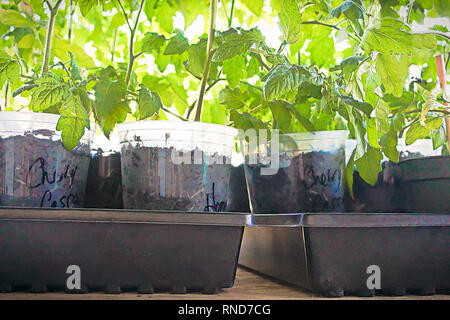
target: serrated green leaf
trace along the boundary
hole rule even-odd
[[[233,110],[230,111],[230,120],[234,123],[234,127],[238,129],[248,130],[249,129],[268,129],[267,125],[260,120],[261,119],[256,118],[250,114],[245,112],[241,113],[233,109]]]
[[[143,38],[142,41],[142,45],[141,50],[146,53],[150,53],[153,51],[157,51],[158,53],[160,49],[164,44],[166,40],[166,39],[163,35],[153,32],[149,32],[145,33]]]
[[[283,40],[290,44],[294,43],[298,41],[300,37],[302,17],[300,13],[298,5],[296,0],[284,0],[281,6],[281,9],[279,13],[279,22],[283,35]]]
[[[339,64],[335,66],[332,70],[342,70],[343,73],[346,79],[348,80],[352,72],[356,70],[362,60],[364,60],[364,57],[358,56],[353,56],[342,60]]]
[[[104,134],[108,137],[110,133],[117,123],[123,122],[130,111],[129,105],[124,100],[127,89],[125,82],[117,73],[113,67],[110,66],[100,71],[99,78],[94,87],[95,102],[94,115]]]
[[[379,143],[381,147],[382,152],[392,161],[394,162],[398,162],[399,160],[399,153],[397,149],[398,140],[396,128],[395,130],[394,125],[392,125],[392,127],[389,131],[389,132],[385,134],[380,138]]]
[[[408,70],[410,63],[409,57],[401,55],[392,55],[378,54],[376,60],[376,70],[381,79],[383,85],[386,93],[389,93],[397,97],[402,96],[403,91],[403,87],[408,76]]]
[[[248,30],[241,30],[241,33],[233,33],[227,36],[224,41],[217,49],[213,54],[212,61],[219,62],[229,59],[233,58],[238,55],[245,53],[251,46],[257,43],[264,42],[264,38],[259,30],[255,28]]]
[[[436,149],[440,147],[445,145],[447,141],[447,137],[445,128],[441,125],[438,129],[431,131],[430,135],[432,139],[433,145],[433,149]]]
[[[68,52],[68,53],[70,60],[70,68],[71,78],[74,80],[82,80],[80,70],[74,56],[71,52]]]
[[[148,90],[145,86],[141,85],[140,89],[138,90],[139,96],[136,118],[140,120],[148,118],[159,112],[159,111],[163,106],[161,99],[158,93]]]
[[[77,3],[81,13],[85,17],[88,13],[93,7],[98,5],[98,0],[76,0]]]
[[[18,60],[14,59],[12,59],[9,55],[2,51],[0,51],[0,88],[2,88],[5,82],[8,81],[12,83],[16,82],[19,78],[20,74],[20,64]]]
[[[424,50],[433,50],[436,46],[436,38],[434,35],[424,34],[413,34],[413,33],[401,30],[403,23],[395,19],[389,17],[383,19],[377,20],[374,24],[365,30],[361,43],[361,47],[365,50],[371,50],[386,54],[417,54],[417,51]]]
[[[307,75],[309,75],[309,71],[301,66],[285,63],[276,66],[268,73],[266,81],[263,88],[264,95],[266,100],[271,100],[282,96],[297,89],[303,81],[305,81]]]
[[[359,101],[351,97],[347,96],[340,96],[343,102],[354,107],[365,114],[368,117],[370,117],[370,115],[373,109],[373,107],[369,104],[365,102]]]
[[[247,77],[251,78],[252,77],[255,75],[259,74],[260,70],[260,65],[258,61],[255,57],[251,57],[249,61],[248,60],[247,73]]]
[[[16,27],[20,28],[29,27],[36,27],[36,23],[20,14],[20,12],[15,10],[8,10],[0,8],[0,23],[4,24],[8,26]]]
[[[245,105],[245,98],[243,94],[239,88],[237,87],[233,89],[232,89],[228,86],[224,87],[219,93],[218,98],[219,103],[231,108],[239,108]]]
[[[226,76],[227,81],[231,88],[234,88],[239,84],[240,80],[245,78],[246,76],[246,67],[245,62],[242,56],[237,56],[233,58],[223,61],[223,65],[222,70],[223,72]]]
[[[362,179],[371,185],[375,185],[378,180],[378,173],[382,171],[381,162],[383,158],[381,151],[370,146],[368,146],[367,152],[363,156],[357,160],[355,162],[358,172]]]
[[[63,78],[59,75],[51,72],[48,72],[34,82],[39,86],[33,91],[31,100],[32,110],[38,112],[42,112],[51,107],[56,105],[56,104],[60,103],[68,97],[70,93],[68,85],[64,82]]]
[[[177,30],[176,35],[172,37],[169,41],[167,46],[165,49],[164,54],[167,55],[173,55],[180,54],[187,50],[189,46],[189,44],[188,40],[180,30]]]
[[[389,114],[390,112],[389,107],[386,102],[382,99],[379,99],[378,102],[377,106],[375,108],[375,118],[376,128],[377,132],[380,137],[385,134],[390,130],[390,125]]]
[[[415,142],[416,140],[426,138],[430,135],[431,131],[438,129],[442,124],[443,120],[440,118],[433,118],[425,121],[425,126],[418,122],[414,124],[410,127],[406,133],[405,138],[406,145],[409,145]]]
[[[59,109],[59,112],[61,116],[58,121],[56,129],[61,131],[62,142],[65,148],[69,151],[73,149],[78,145],[79,141],[84,134],[85,128],[90,129],[89,115],[83,106],[79,97],[74,95],[70,95],[67,100],[64,101]]]

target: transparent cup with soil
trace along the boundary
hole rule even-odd
[[[93,134],[93,130],[85,132],[78,145],[71,151],[66,150],[61,141],[61,132],[56,131],[56,126],[60,116],[55,114],[23,112],[6,112],[0,112],[0,206],[36,207],[53,207],[66,208],[83,206],[88,169],[90,160],[89,156],[90,144]]]
[[[241,139],[245,157],[245,172],[252,213],[284,213],[307,212],[343,212],[343,188],[342,183],[345,158],[344,145],[349,131],[340,130],[336,131],[323,131],[287,134],[280,135],[276,144],[276,135],[272,132],[270,141],[252,146],[247,140]]]
[[[196,211],[222,212],[226,210],[227,204],[227,195],[230,181],[231,157],[237,134],[237,130],[226,126],[198,122],[176,121],[138,121],[119,124],[119,133],[121,148],[121,156],[123,199],[124,208],[133,209]]]
[[[120,148],[119,139],[117,132],[113,131],[108,139],[102,134],[95,134],[91,148],[91,159],[89,167],[84,207],[89,208],[102,208],[119,209],[123,208],[122,195],[121,170]]]
[[[348,191],[345,192],[345,203],[346,211],[353,212],[375,212],[379,213],[402,212],[400,199],[397,190],[397,181],[395,172],[398,168],[399,163],[392,162],[388,158],[384,157],[381,162],[382,170],[379,174],[377,182],[373,186],[369,184],[361,178],[356,168],[353,173],[353,190],[354,198],[352,199]],[[407,145],[404,138],[398,138],[397,149],[399,153],[399,161],[411,160],[440,155],[441,148],[434,149],[433,144],[431,139],[420,139],[409,145]],[[346,143],[346,156],[348,161],[356,145],[356,140],[348,140]]]

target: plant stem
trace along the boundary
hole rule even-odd
[[[41,75],[48,71],[48,67],[50,58],[53,35],[55,20],[59,7],[62,1],[63,0],[58,0],[54,7],[53,8],[47,0],[46,2],[50,10],[50,16],[48,22],[46,38],[44,56],[42,71]]]
[[[74,10],[73,7],[73,0],[70,0],[69,7],[69,24],[68,35],[69,43],[73,42],[72,41],[72,37],[73,19]]]
[[[233,13],[234,9],[235,0],[231,0],[231,8],[229,17],[228,22],[228,28],[230,28],[232,24]]]
[[[186,119],[177,114],[173,112],[172,112],[166,108],[165,107],[161,107],[161,108],[163,111],[168,113],[174,116],[183,121],[187,121]]]
[[[318,21],[302,21],[301,24],[313,24],[325,26],[336,29],[336,30],[340,30],[340,28],[338,26],[330,24],[325,23]]]
[[[6,81],[5,94],[5,111],[8,105],[8,97],[9,85],[9,81]],[[1,105],[0,107],[0,112],[1,110]]]
[[[215,80],[206,88],[205,93],[206,93],[216,84],[220,81],[223,81],[227,79],[225,79],[219,78]],[[197,102],[197,100],[196,99],[189,107],[188,112],[186,117],[188,120]],[[219,77],[221,74],[221,70],[218,75]]]
[[[129,53],[129,58],[127,70],[126,75],[126,82],[127,88],[129,83],[134,62],[136,58],[134,54],[134,39],[138,24],[140,15],[142,11],[145,1],[146,0],[141,0],[140,6],[137,15],[134,26],[130,30],[131,34],[130,32]],[[125,15],[125,11],[123,9],[124,13]],[[130,26],[129,22],[128,25]]]
[[[114,61],[114,53],[116,45],[117,39],[117,35],[118,31],[116,28],[114,31],[113,38],[113,42],[111,52],[111,61],[112,65]]]
[[[201,115],[203,102],[207,81],[209,74],[211,62],[212,54],[212,50],[214,42],[215,32],[215,27],[217,11],[217,0],[210,0],[210,23],[208,36],[207,51],[205,65],[200,87],[199,96],[197,104],[197,108],[196,112],[195,121],[201,121]]]
[[[128,17],[124,8],[120,0],[118,0],[118,2],[123,13],[126,20],[126,22],[128,26],[130,31],[132,30],[132,28],[129,21]]]

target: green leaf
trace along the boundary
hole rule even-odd
[[[380,20],[376,20],[374,24],[365,30],[361,43],[361,47],[365,50],[371,50],[386,54],[417,54],[417,51],[430,50],[434,50],[437,44],[435,35],[423,34],[413,34],[413,33],[401,30],[404,24],[400,21],[389,17]]]
[[[389,132],[390,128],[389,111],[390,113],[389,107],[385,101],[381,99],[379,99],[378,103],[375,109],[375,120],[376,128],[378,136],[381,136]]]
[[[142,46],[141,50],[146,53],[152,53],[150,52],[155,51],[159,52],[160,49],[162,45],[164,45],[166,38],[162,35],[158,33],[152,32],[146,32],[142,40]]]
[[[196,43],[191,45],[187,49],[189,57],[185,65],[186,70],[197,78],[201,78],[203,74],[206,55],[207,40],[203,38]]]
[[[110,66],[100,70],[99,78],[93,89],[94,89],[95,101],[94,115],[104,134],[108,137],[116,124],[124,121],[128,113],[131,111],[127,103],[124,101],[127,89],[125,82],[117,73],[113,67]]]
[[[259,74],[260,70],[260,66],[258,61],[255,57],[251,57],[248,63],[247,72],[247,77],[251,78],[252,77],[255,75]]]
[[[289,104],[286,107],[289,112],[291,112],[291,114],[295,116],[295,117],[300,123],[307,131],[314,131],[316,130],[314,126],[309,120],[309,119],[299,112],[293,105]]]
[[[232,89],[228,86],[224,87],[219,93],[218,98],[219,103],[231,108],[239,108],[245,105],[245,98],[243,94],[239,88],[237,87],[233,89]]]
[[[381,147],[378,142],[378,138],[376,126],[376,122],[375,118],[371,118],[366,121],[366,125],[367,137],[369,145],[375,148],[380,149]]]
[[[84,134],[85,128],[89,129],[90,127],[89,116],[86,110],[83,106],[79,97],[80,96],[70,95],[68,99],[63,102],[61,107],[59,108],[59,112],[61,116],[58,121],[56,129],[61,131],[62,142],[65,148],[69,151],[73,149],[78,145],[79,141]]]
[[[392,127],[387,134],[385,134],[380,138],[379,143],[381,147],[382,152],[392,161],[394,162],[398,162],[399,160],[399,153],[397,149],[398,139],[397,135],[397,131],[395,129],[393,125]]]
[[[98,5],[98,0],[76,0],[82,15],[85,16],[88,14],[88,13],[93,7]]]
[[[212,61],[219,62],[229,59],[233,58],[238,55],[245,53],[252,45],[259,43],[264,42],[264,38],[259,30],[255,28],[248,30],[241,30],[241,33],[233,33],[227,36],[224,41],[217,49],[213,54]]]
[[[331,15],[336,18],[339,18],[341,14],[344,14],[348,19],[353,20],[362,19],[364,14],[362,10],[361,11],[362,7],[360,1],[357,1],[347,0],[340,4],[339,6],[332,10]]]
[[[155,92],[149,90],[144,86],[142,84],[139,90],[138,89],[139,97],[137,109],[137,114],[136,116],[137,120],[140,120],[148,118],[159,112],[159,111],[163,106],[160,96]]]
[[[264,4],[264,0],[242,0],[242,1],[245,5],[251,12],[257,16],[260,16],[262,12],[262,9]]]
[[[359,101],[351,97],[347,96],[340,96],[343,102],[354,107],[365,114],[368,117],[370,117],[370,115],[373,109],[373,107],[369,104],[368,103]]]
[[[60,103],[68,97],[70,93],[68,85],[64,82],[63,78],[59,75],[51,72],[46,72],[41,78],[37,78],[35,82],[38,86],[32,93],[31,103],[33,111],[42,112],[51,107],[59,103]]]
[[[272,128],[281,130],[282,133],[285,133],[290,132],[291,125],[291,121],[292,117],[290,112],[288,111],[286,106],[290,104],[286,102],[281,100],[277,100],[269,102],[266,104],[269,106],[273,116],[273,122],[277,126]]]
[[[282,96],[297,89],[300,85],[306,79],[306,75],[309,75],[309,71],[302,67],[297,65],[292,65],[287,63],[283,63],[274,67],[267,75],[267,79],[264,85],[263,89],[264,95],[266,100],[271,100]]]
[[[70,60],[70,68],[71,78],[74,80],[82,80],[81,73],[80,75],[80,70],[74,56],[71,52],[68,52],[68,53]]]
[[[419,122],[416,123],[411,126],[406,133],[405,138],[406,145],[409,145],[415,142],[416,140],[426,138],[430,135],[431,131],[438,129],[441,125],[443,121],[441,118],[433,118],[425,121],[425,127]]]
[[[438,129],[432,131],[430,134],[431,137],[433,142],[433,149],[437,149],[438,148],[445,145],[447,141],[446,131],[444,127],[444,126],[441,125]]]
[[[13,59],[7,54],[3,51],[0,51],[0,88],[2,88],[5,82],[8,81],[12,83],[18,81],[20,74],[20,64],[18,60]]]
[[[189,46],[189,44],[188,40],[184,35],[182,31],[178,30],[177,29],[176,34],[176,35],[172,37],[169,41],[167,46],[164,52],[164,55],[173,55],[180,54],[187,50]]]
[[[363,156],[357,160],[355,162],[358,172],[362,179],[371,185],[375,185],[378,180],[378,173],[382,171],[381,162],[383,158],[381,151],[370,146],[368,146],[367,152]]]
[[[358,56],[352,56],[341,61],[338,65],[331,69],[332,71],[335,70],[342,70],[343,73],[347,80],[348,80],[352,72],[356,70],[362,60],[364,60],[364,57]]]
[[[279,13],[279,22],[283,35],[283,40],[290,44],[294,43],[298,41],[300,37],[302,16],[301,15],[296,0],[284,0],[282,4],[281,9]]]
[[[29,27],[36,27],[36,23],[20,14],[20,12],[15,10],[7,10],[0,8],[0,23],[4,24],[8,26],[16,27],[20,28]]]
[[[173,16],[175,16],[176,12],[176,8],[174,8],[170,3],[169,5],[169,1],[159,1],[157,4],[157,9],[155,13],[155,19],[158,23],[161,28],[168,33],[172,33],[173,27]]]
[[[403,87],[408,76],[409,61],[409,57],[401,55],[392,55],[378,54],[376,60],[376,70],[381,79],[383,85],[386,93],[389,93],[397,97],[401,97],[403,92]]]
[[[245,70],[246,72],[246,67],[245,62],[242,56],[236,56],[236,57],[224,61],[222,70],[225,75],[228,82],[231,88],[234,88],[239,84],[240,80],[245,78],[246,77]]]
[[[309,42],[306,50],[310,53],[309,59],[319,67],[327,67],[330,65],[334,65],[335,63],[334,55],[335,49],[334,41],[331,34],[332,29],[327,27],[320,26],[312,28],[311,35],[311,41]]]
[[[233,109],[233,110],[230,111],[230,120],[234,123],[234,127],[238,129],[248,130],[249,129],[268,129],[267,125],[261,121],[262,120],[256,118],[250,114],[245,112],[241,113]]]

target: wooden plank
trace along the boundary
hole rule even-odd
[[[222,300],[235,300],[261,300],[310,299],[327,299],[310,292],[283,284],[266,278],[242,268],[238,268],[236,280],[234,287],[222,290],[219,294],[214,295],[194,294],[177,295],[168,293],[147,294],[125,293],[116,295],[99,293],[99,292],[84,294],[75,294],[55,293],[35,294],[18,292],[12,293],[0,294],[0,300],[32,299],[71,300],[160,300]],[[370,299],[383,300],[387,299],[404,300],[426,300],[430,299],[437,300],[450,300],[450,295],[436,295],[432,296],[414,296],[392,297],[379,297],[369,298],[347,297],[338,299]]]

